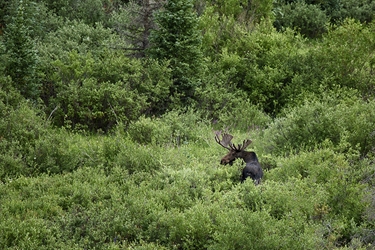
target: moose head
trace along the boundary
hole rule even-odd
[[[228,150],[229,150],[228,154],[223,157],[220,162],[223,166],[228,164],[232,165],[234,161],[238,158],[242,158],[246,165],[242,172],[242,181],[247,180],[245,179],[249,177],[254,181],[256,185],[260,183],[260,181],[263,176],[263,172],[255,152],[244,151],[251,143],[252,141],[248,139],[244,140],[242,144],[234,145],[231,141],[233,138],[233,136],[225,132],[220,139],[222,132],[217,130],[215,133],[215,139],[217,143]]]

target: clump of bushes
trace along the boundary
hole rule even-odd
[[[4,179],[6,177],[13,177],[33,173],[33,168],[28,163],[28,157],[32,152],[35,146],[36,141],[47,132],[44,119],[37,112],[32,103],[21,98],[20,93],[7,85],[8,81],[5,79],[4,83],[0,85],[0,93],[1,97],[0,102],[0,115],[1,119],[0,124],[0,163],[2,166],[0,170],[0,179]]]
[[[202,117],[199,113],[191,109],[186,110],[174,110],[166,113],[159,118],[154,117],[152,118],[143,116],[136,121],[131,123],[127,129],[127,133],[133,141],[142,144],[167,145],[172,146],[180,146],[180,145],[199,141],[202,132],[206,132],[210,130],[208,121]]]
[[[264,143],[268,145],[268,150],[275,154],[284,155],[293,152],[297,153],[304,150],[311,150],[328,140],[339,151],[346,151],[352,149],[357,149],[363,157],[370,152],[375,146],[374,126],[375,126],[375,102],[371,100],[366,101],[361,99],[357,95],[352,93],[354,95],[343,95],[338,98],[334,97],[329,94],[325,95],[321,99],[315,98],[311,100],[307,100],[300,106],[289,109],[284,117],[277,118],[264,133]]]
[[[55,125],[68,127],[76,130],[97,131],[108,132],[120,123],[127,124],[136,120],[142,114],[146,114],[152,110],[154,113],[163,112],[163,105],[157,106],[156,103],[167,102],[169,94],[169,87],[171,83],[168,73],[164,72],[167,66],[165,64],[150,60],[148,61],[133,60],[109,51],[103,51],[107,59],[90,54],[80,54],[75,50],[61,55],[61,59],[55,60],[52,65],[52,75],[45,79],[46,83],[44,87],[45,96],[44,101],[47,105],[49,111],[53,113],[52,120]]]

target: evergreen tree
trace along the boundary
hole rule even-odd
[[[27,98],[35,99],[38,95],[38,86],[36,79],[37,54],[34,48],[34,42],[31,37],[31,31],[30,18],[32,18],[30,11],[30,2],[26,0],[22,0],[11,6],[10,15],[7,22],[4,37],[7,60],[5,69],[5,73],[10,76],[15,84],[15,87]]]
[[[146,55],[146,51],[149,46],[149,38],[151,30],[155,29],[155,26],[153,18],[153,14],[162,6],[162,2],[159,2],[151,0],[138,0],[130,2],[123,8],[113,14],[112,15],[112,22],[113,27],[119,35],[123,38],[125,42],[132,46],[124,48],[126,51],[130,51],[127,54],[136,58],[144,58]]]
[[[190,102],[194,96],[194,89],[198,86],[202,64],[201,39],[201,35],[198,28],[198,17],[194,10],[193,0],[168,0],[164,6],[163,10],[157,13],[155,21],[159,28],[151,32],[149,55],[154,58],[161,60],[165,59],[170,61],[170,67],[172,71],[173,83],[172,92],[185,104]]]

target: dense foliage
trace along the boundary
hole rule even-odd
[[[202,60],[200,32],[197,28],[198,24],[198,20],[193,9],[193,4],[191,0],[168,0],[164,6],[163,10],[156,14],[156,23],[159,28],[151,32],[150,39],[151,44],[148,54],[153,58],[163,59],[169,61],[172,74],[173,83],[171,92],[179,96],[185,105],[191,102],[189,100],[194,98],[194,91],[199,83],[200,72],[202,67]]]
[[[333,0],[286,0],[222,1],[201,0],[137,1],[103,0],[63,1],[41,0],[0,0],[0,213],[0,249],[373,249],[375,242],[375,30],[374,16],[375,1]],[[248,147],[256,152],[265,173],[261,185],[255,186],[251,180],[239,182],[243,164],[239,159],[231,166],[219,166],[220,158],[227,152],[213,140],[214,130],[230,129],[236,143],[250,137],[253,143]]]

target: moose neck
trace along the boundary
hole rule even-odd
[[[258,162],[258,159],[255,153],[256,152],[252,152],[242,151],[237,155],[237,158],[242,158],[246,163],[251,162]]]

